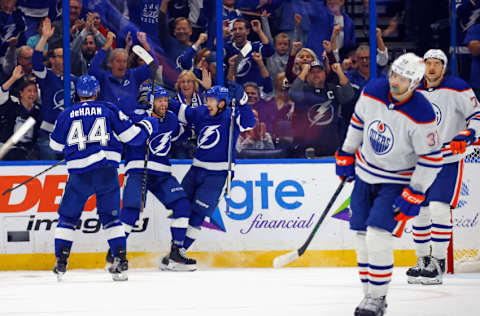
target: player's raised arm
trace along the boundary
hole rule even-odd
[[[188,124],[195,124],[195,119],[198,108],[195,108],[188,106],[173,99],[170,99],[169,104],[169,110],[170,110],[178,116],[178,120],[182,123]]]

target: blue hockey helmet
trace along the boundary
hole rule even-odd
[[[169,97],[168,91],[164,88],[160,86],[156,85],[153,92],[153,96],[154,98]],[[147,97],[147,101],[148,99],[149,101],[152,96],[152,93],[151,84],[150,87]]]
[[[230,99],[229,92],[228,88],[218,85],[216,85],[207,90],[206,95],[207,99],[209,97],[216,98],[219,104],[222,100],[224,100],[226,104],[224,105],[228,105],[230,103]]]
[[[100,85],[98,81],[94,76],[88,75],[82,75],[78,80],[76,86],[76,90],[79,97],[90,97],[95,96],[96,92],[100,91]]]

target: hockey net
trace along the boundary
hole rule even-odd
[[[461,186],[459,203],[457,209],[453,210],[453,231],[452,242],[449,247],[448,256],[448,267],[447,272],[451,273],[474,272],[480,272],[480,202],[480,185],[480,181],[465,181],[465,176]],[[464,172],[473,175],[480,175],[480,140],[471,147],[471,149],[465,159]],[[474,180],[478,177],[474,176],[471,180]]]

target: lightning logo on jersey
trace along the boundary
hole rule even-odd
[[[393,132],[389,126],[379,120],[374,120],[368,127],[368,137],[370,141],[370,145],[376,154],[381,155],[387,154],[393,148],[394,140]]]
[[[170,143],[172,131],[168,132],[159,134],[151,140],[150,145],[149,143],[150,150],[154,155],[161,156],[165,156],[169,153],[171,146],[171,141]]]
[[[331,99],[323,103],[313,105],[308,112],[308,119],[310,123],[310,127],[315,126],[322,126],[330,124],[333,120],[334,116],[334,111]]]
[[[207,126],[202,129],[199,136],[198,141],[198,147],[202,149],[209,149],[215,146],[219,142],[220,138],[220,133],[217,129],[221,126],[219,125],[210,125],[212,126]]]

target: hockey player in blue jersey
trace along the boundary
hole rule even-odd
[[[228,155],[230,149],[233,163],[235,159],[235,144],[241,132],[252,129],[256,122],[255,117],[250,107],[247,103],[248,98],[242,86],[232,82],[228,89],[222,86],[215,86],[206,91],[207,104],[194,108],[178,103],[171,103],[170,107],[178,116],[180,122],[194,124],[195,132],[198,137],[196,152],[191,167],[183,179],[182,186],[192,204],[192,213],[190,217],[183,247],[187,250],[197,238],[205,217],[211,216],[216,208],[226,183],[228,170]],[[232,97],[236,100],[236,104],[232,143],[232,147],[228,149],[231,117],[233,108],[227,106],[231,104]],[[169,264],[164,257],[162,261],[163,265]]]
[[[109,245],[113,252],[114,262],[109,271],[114,280],[127,280],[128,262],[126,258],[126,245],[125,232],[119,218],[120,202],[120,190],[117,169],[121,158],[122,142],[134,145],[144,144],[147,137],[153,133],[159,127],[155,121],[146,119],[135,124],[114,105],[106,102],[95,101],[99,91],[99,82],[92,76],[81,76],[76,89],[81,101],[62,112],[58,117],[53,131],[50,136],[50,147],[56,151],[64,153],[69,174],[62,200],[58,210],[59,218],[55,234],[55,247],[56,263],[53,270],[60,281],[66,269],[76,227],[86,202],[91,195],[96,194],[97,200],[97,213],[107,236]]]
[[[479,104],[471,87],[463,80],[457,77],[445,75],[448,62],[447,56],[440,49],[431,49],[423,56],[426,66],[425,79],[418,89],[431,103],[436,113],[436,122],[438,126],[439,136],[442,143],[443,163],[442,169],[430,188],[427,195],[427,205],[421,208],[419,216],[413,218],[413,236],[416,253],[418,260],[415,266],[407,270],[408,283],[437,284],[442,284],[442,276],[445,271],[445,264],[448,246],[450,242],[452,231],[451,210],[457,207],[462,183],[463,163],[466,147],[474,143],[480,134],[480,111]]]
[[[336,171],[337,175],[350,181],[356,180],[351,196],[351,211],[350,228],[354,231],[358,266],[365,297],[354,311],[357,316],[379,316],[385,313],[387,292],[393,269],[393,246],[394,236],[400,237],[404,230],[407,220],[419,214],[420,206],[425,201],[425,193],[434,180],[442,165],[441,143],[438,136],[435,114],[431,105],[420,92],[415,91],[425,73],[425,64],[421,58],[411,53],[407,53],[396,59],[392,65],[388,78],[373,80],[366,86],[355,107],[345,141],[336,154]]]
[[[169,154],[171,143],[188,134],[184,132],[183,126],[179,123],[175,114],[168,110],[168,93],[166,89],[156,86],[153,93],[154,100],[152,116],[159,120],[159,127],[157,132],[151,135],[148,150],[147,178],[146,189],[153,193],[167,208],[173,211],[171,226],[172,244],[166,269],[181,271],[192,271],[196,269],[196,261],[187,257],[183,245],[188,225],[188,220],[192,211],[192,207],[182,187],[177,180],[171,173],[171,166],[169,160]],[[125,151],[125,172],[127,176],[123,196],[123,203],[120,218],[124,225],[127,238],[139,217],[143,195],[142,188],[142,181],[144,172],[145,144],[140,145],[127,145]],[[113,260],[107,256],[107,262]],[[147,97],[150,100],[151,91]]]

